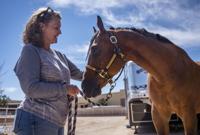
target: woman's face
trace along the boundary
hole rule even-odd
[[[61,33],[60,26],[61,28],[61,23],[59,18],[53,18],[51,21],[46,24],[45,24],[42,26],[43,36],[44,39],[43,40],[45,45],[49,45],[53,43],[56,43],[57,42],[57,38]]]

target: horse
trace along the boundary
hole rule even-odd
[[[148,87],[149,97],[151,104],[151,110],[152,120],[158,135],[169,135],[169,121],[172,114],[175,113],[179,116],[183,123],[185,135],[197,135],[197,115],[200,111],[200,66],[191,59],[185,51],[163,36],[159,34],[154,34],[147,31],[145,29],[127,28],[110,29],[106,30],[100,16],[97,16],[97,25],[99,30],[95,32],[94,36],[91,38],[89,50],[88,54],[88,58],[83,80],[81,86],[84,92],[87,97],[95,97],[101,94],[101,88],[105,86],[108,83],[112,84],[112,77],[117,74],[127,61],[132,61],[134,62],[143,68],[148,72]]]

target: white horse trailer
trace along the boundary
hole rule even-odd
[[[125,67],[124,74],[124,82],[126,94],[127,104],[129,124],[127,127],[135,126],[135,132],[137,132],[137,127],[145,125],[153,125],[152,119],[151,116],[151,102],[150,104],[147,88],[147,72],[139,66],[132,62],[128,62]],[[172,115],[172,118],[170,122],[173,126],[177,126],[178,124],[176,123],[180,123],[180,119],[175,115]]]

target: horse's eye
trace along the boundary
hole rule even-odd
[[[93,56],[97,56],[99,51],[98,52],[98,47],[96,46],[92,46],[91,49],[91,53]]]

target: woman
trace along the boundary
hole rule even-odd
[[[69,102],[67,96],[76,96],[79,92],[79,88],[74,85],[70,85],[70,78],[78,80],[82,80],[82,72],[71,62],[63,54],[58,51],[51,49],[51,44],[57,42],[57,38],[61,33],[60,26],[61,28],[61,17],[59,13],[55,11],[48,7],[49,8],[41,8],[34,12],[27,24],[23,36],[24,46],[19,59],[14,69],[15,72],[19,80],[22,89],[25,94],[25,100],[21,104],[17,110],[16,116],[14,124],[14,132],[18,135],[64,135],[64,127],[68,113],[68,106]]]

